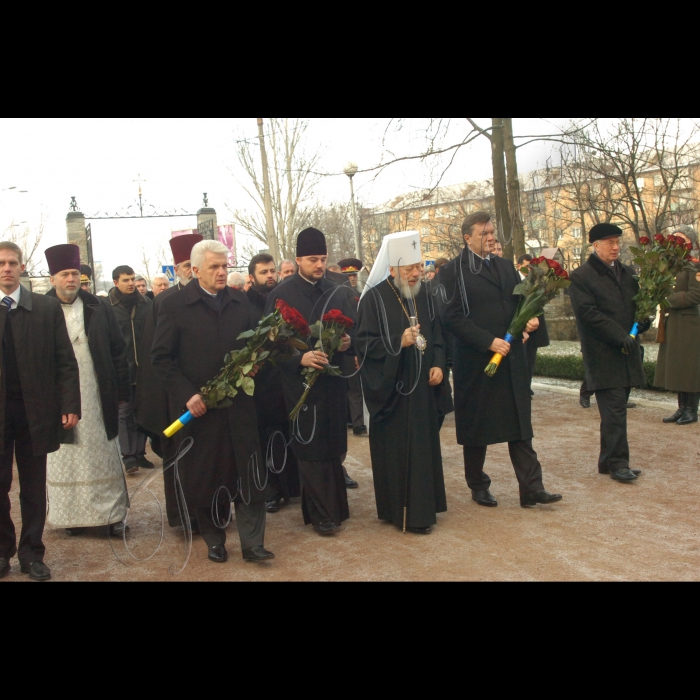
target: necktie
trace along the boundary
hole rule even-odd
[[[6,295],[2,301],[7,307],[9,312],[11,310],[13,302],[13,299]]]
[[[483,261],[484,264],[488,270],[491,270],[491,260],[488,258],[484,258]]]

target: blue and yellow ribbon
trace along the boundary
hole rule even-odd
[[[166,437],[170,438],[180,430],[188,423],[192,420],[194,416],[193,416],[189,410],[178,419],[174,422],[165,430],[163,432]]]

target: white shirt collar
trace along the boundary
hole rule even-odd
[[[2,298],[9,296],[13,301],[13,305],[12,303],[11,310],[16,309],[20,300],[21,290],[21,283],[15,291],[8,295],[2,294]],[[2,300],[0,298],[0,303]]]
[[[299,277],[303,280],[310,284],[310,285],[314,286],[318,283],[316,282],[312,282],[299,273]]]

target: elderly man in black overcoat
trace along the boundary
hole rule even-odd
[[[296,423],[297,433],[291,443],[299,464],[304,522],[312,525],[320,535],[331,535],[349,516],[347,493],[341,458],[347,453],[347,387],[345,378],[322,373],[309,393],[306,402],[307,410],[302,410]],[[345,290],[326,279],[327,249],[324,234],[313,227],[300,232],[297,241],[297,273],[269,294],[265,311],[266,315],[272,312],[278,299],[282,299],[304,316],[311,325],[330,310],[337,309],[355,322],[357,316],[356,309],[349,305]],[[304,367],[324,368],[328,365],[326,354],[316,351],[309,352],[279,361],[288,412],[292,410],[304,392],[304,378],[301,372]],[[347,335],[339,352],[345,352],[350,348],[351,338]],[[334,356],[333,363],[340,363],[340,359]]]
[[[207,410],[199,390],[221,370],[227,353],[245,346],[245,340],[238,340],[238,336],[253,327],[249,302],[243,293],[226,286],[228,249],[218,241],[204,240],[193,247],[191,255],[192,269],[196,278],[182,292],[169,295],[161,304],[151,355],[153,367],[167,390],[171,415],[189,410],[194,417],[176,436],[180,445],[188,436],[195,440],[189,452],[180,459],[178,469],[187,503],[195,508],[200,531],[209,548],[209,560],[219,563],[227,561],[225,528],[228,521],[231,499],[235,505],[236,519],[244,561],[262,561],[275,557],[264,548],[265,512],[263,489],[265,463],[261,453],[253,397],[241,391],[232,400],[232,405],[227,408]]]
[[[581,340],[587,388],[595,393],[601,419],[601,449],[598,464],[599,474],[609,474],[614,481],[633,482],[641,472],[629,469],[629,449],[627,437],[627,404],[631,388],[646,384],[639,338],[631,338],[630,332],[635,322],[636,310],[634,300],[639,288],[632,269],[619,261],[622,230],[613,224],[598,224],[590,229],[589,240],[595,250],[586,263],[571,273],[570,296]],[[640,335],[651,326],[648,321],[640,326]]]
[[[173,256],[174,265],[178,280],[176,284],[155,297],[148,310],[144,325],[139,352],[141,360],[138,365],[134,409],[135,418],[140,429],[150,437],[153,451],[167,464],[175,452],[176,441],[166,439],[162,431],[182,414],[171,415],[168,409],[168,399],[166,390],[153,368],[150,356],[156,329],[158,312],[163,301],[171,295],[181,292],[192,281],[191,256],[192,248],[204,238],[198,234],[185,234],[171,239],[169,242]],[[170,527],[182,527],[181,508],[177,500],[174,470],[171,466],[164,470],[164,492],[167,518]],[[191,526],[194,531],[198,530],[195,514],[190,511]]]
[[[21,249],[12,242],[1,242],[0,248],[0,579],[10,571],[10,560],[17,552],[22,570],[35,580],[48,580],[51,576],[49,568],[43,563],[45,549],[42,539],[46,516],[46,472],[47,454],[59,449],[62,434],[76,426],[81,412],[79,371],[61,307],[56,299],[30,292],[20,285],[20,276],[24,268]],[[11,516],[9,493],[12,481],[13,456],[16,457],[20,488],[22,527],[18,550],[15,529]]]
[[[489,490],[492,481],[483,470],[488,445],[507,442],[511,459],[519,484],[521,507],[532,507],[539,503],[546,504],[561,500],[561,495],[548,493],[543,486],[541,465],[532,446],[532,437],[530,385],[525,349],[521,339],[516,339],[512,345],[503,340],[517,307],[519,298],[512,293],[520,278],[512,262],[490,254],[495,244],[494,227],[488,212],[479,211],[472,214],[463,222],[462,231],[466,245],[460,256],[441,269],[440,282],[444,286],[447,302],[441,305],[442,324],[454,335],[454,361],[455,413],[458,443],[463,446],[466,479],[474,500],[480,505],[494,507],[498,503]],[[495,376],[489,378],[484,371],[493,353],[501,353],[504,357]],[[525,335],[539,326],[537,318],[529,322]]]

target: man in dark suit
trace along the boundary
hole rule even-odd
[[[546,347],[550,345],[550,341],[544,314],[538,317],[539,321],[539,327],[531,332],[528,342],[525,344],[527,361],[531,385],[537,356],[537,350],[542,347]],[[521,268],[527,265],[533,259],[531,255],[528,254],[518,257],[518,267]],[[525,279],[525,275],[521,272],[519,272],[521,279]],[[530,390],[531,395],[535,395],[531,388]]]
[[[571,274],[570,296],[581,339],[587,389],[595,393],[601,420],[601,450],[598,463],[599,474],[609,474],[614,481],[626,482],[635,481],[641,472],[629,469],[629,448],[627,438],[627,404],[631,387],[646,384],[639,338],[630,337],[636,314],[634,297],[640,289],[631,268],[619,262],[622,230],[613,224],[599,224],[590,229],[589,241],[594,247],[594,252],[585,263]],[[640,335],[649,328],[650,322],[640,325]]]
[[[59,449],[62,432],[76,427],[81,413],[79,370],[60,305],[56,299],[32,293],[20,285],[20,276],[24,269],[21,249],[12,242],[0,242],[0,351],[2,355],[0,395],[0,579],[10,571],[10,560],[17,552],[22,571],[35,580],[51,579],[50,569],[43,563],[45,549],[42,539],[46,516],[46,455]],[[12,481],[13,456],[16,457],[20,486],[20,501],[22,528],[18,549],[15,528],[11,517],[9,493]]]
[[[561,495],[547,493],[542,482],[542,469],[532,445],[531,402],[529,391],[529,373],[522,338],[515,339],[512,345],[503,339],[517,308],[519,298],[512,293],[520,278],[511,261],[489,256],[495,243],[494,226],[488,213],[482,211],[471,214],[463,223],[462,231],[466,245],[461,255],[443,268],[439,274],[448,302],[440,306],[443,325],[455,336],[454,357],[455,416],[458,442],[463,446],[466,480],[478,505],[495,507],[498,503],[489,490],[491,481],[483,470],[488,445],[507,442],[511,459],[519,483],[521,507],[532,507],[539,503],[547,504],[561,500]],[[493,353],[500,353],[504,357],[495,376],[489,378],[484,371]],[[533,318],[528,324],[524,338],[540,324]]]

